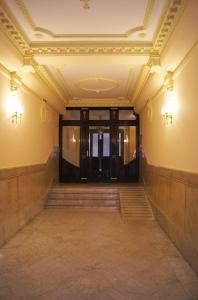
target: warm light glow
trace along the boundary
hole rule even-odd
[[[124,143],[128,143],[128,136],[126,136],[124,140]]]
[[[166,105],[163,106],[161,110],[161,113],[167,122],[170,123],[168,122],[172,123],[173,119],[173,118],[176,114],[177,110],[177,105],[175,92],[172,90],[167,90],[167,101]]]
[[[10,95],[7,101],[7,103],[6,107],[8,115],[11,117],[12,123],[16,123],[21,122],[21,119],[24,112],[24,110],[22,106],[19,101],[18,97],[17,90],[12,90],[10,93]]]
[[[74,134],[73,132],[72,141],[74,144],[76,141],[76,139]]]
[[[176,95],[174,91],[167,91],[167,98],[168,102],[167,104],[169,107],[169,111],[173,114],[171,115],[175,116],[177,111],[177,106]]]

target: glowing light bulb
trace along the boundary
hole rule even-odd
[[[17,90],[13,89],[14,90],[11,90],[9,97],[7,101],[6,108],[8,115],[11,117],[12,123],[21,123],[21,119],[24,112],[24,110],[22,106],[19,101],[18,97]]]

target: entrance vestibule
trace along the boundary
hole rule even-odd
[[[134,112],[133,108],[67,108],[66,113],[60,117],[59,128],[60,156],[60,161],[59,176],[61,182],[73,182],[77,181],[82,182],[94,181],[111,182],[137,182],[139,178],[139,116]]]

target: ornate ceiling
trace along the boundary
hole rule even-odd
[[[33,69],[56,87],[67,105],[110,105],[116,101],[118,105],[132,105],[138,96],[144,83],[148,78],[151,72],[156,71],[160,64],[160,56],[184,6],[184,0],[98,0],[83,1],[77,0],[0,0],[0,22],[1,28],[12,41],[24,57],[24,67],[28,70]],[[87,3],[90,8],[85,8]]]

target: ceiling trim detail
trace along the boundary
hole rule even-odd
[[[57,81],[51,73],[46,67],[38,65],[34,59],[39,56],[90,56],[110,55],[129,56],[158,56],[159,58],[164,55],[164,51],[168,48],[168,41],[184,9],[187,0],[169,0],[167,5],[164,9],[164,12],[156,30],[155,37],[153,42],[120,42],[104,41],[93,42],[89,41],[79,42],[47,42],[31,43],[24,31],[12,13],[4,0],[0,0],[0,29],[11,42],[15,46],[16,52],[22,54],[24,58],[28,57],[34,68],[36,73],[35,75],[38,79],[42,79],[47,86],[53,91],[56,96],[66,104],[71,101],[74,101],[74,106],[79,100],[72,99],[66,81],[64,86],[60,86]],[[136,102],[142,91],[151,78],[150,69],[148,64],[143,66],[140,74],[133,84],[133,95],[130,96],[131,85],[133,81],[129,78],[124,92],[129,91],[126,95],[127,100],[115,99],[119,102],[126,101],[131,104]],[[100,100],[105,102],[109,99],[107,98]],[[83,101],[90,101],[87,99],[80,99]]]
[[[129,73],[125,89],[125,98],[129,99],[128,98],[129,92],[131,85],[132,80],[132,76],[134,69],[132,66],[129,71]]]
[[[103,92],[107,92],[119,87],[119,85],[118,81],[109,78],[97,77],[88,77],[90,78],[85,78],[77,81],[75,84],[75,86],[76,86],[80,89],[87,92],[93,92],[98,94]],[[86,84],[90,82],[106,82],[110,83],[110,86],[105,88],[97,88],[87,87]]]
[[[56,68],[56,74],[59,79],[62,83],[64,87],[64,88],[66,91],[70,99],[72,98],[72,94],[69,88],[69,86],[61,72],[60,68]]]
[[[149,55],[154,52],[153,49],[152,44],[146,45],[145,44],[141,46],[139,45],[133,46],[129,46],[125,45],[119,46],[119,43],[116,43],[116,46],[109,44],[104,45],[102,42],[101,46],[94,46],[94,42],[92,46],[86,46],[86,44],[77,46],[67,45],[69,46],[56,47],[52,46],[38,47],[32,47],[27,51],[27,55],[30,54],[40,56],[54,55],[56,56],[85,55]],[[158,53],[156,50],[156,54]]]
[[[172,0],[169,6],[168,13],[164,17],[162,24],[156,33],[156,37],[154,43],[150,42],[117,42],[119,43],[108,41],[110,42],[65,42],[61,43],[51,42],[30,43],[23,30],[14,17],[3,0],[2,0],[0,10],[0,26],[3,30],[22,53],[26,55],[74,55],[144,55],[157,54],[161,53],[166,45],[169,38],[177,23],[179,17],[183,11],[186,1],[187,0]]]
[[[57,34],[51,31],[46,28],[43,28],[36,25],[24,2],[23,0],[15,0],[15,2],[22,14],[33,31],[44,33],[51,37],[56,38],[127,38],[133,34],[133,33],[147,29],[149,25],[153,12],[156,0],[148,0],[148,2],[143,22],[143,24],[139,26],[130,29],[126,32],[121,34]]]
[[[159,51],[159,53],[161,53],[165,46],[177,23],[177,22],[183,11],[186,3],[186,0],[174,0],[171,6],[169,7],[168,12],[164,18],[162,25],[156,36],[153,47],[154,47],[154,49]]]
[[[8,15],[7,10],[6,12],[1,9],[1,5],[0,7],[0,28],[9,38],[12,42],[17,48],[21,52],[23,53],[29,49],[29,45],[28,43],[25,35],[24,32],[18,30],[20,29],[16,27],[16,23],[13,17],[13,16]]]

